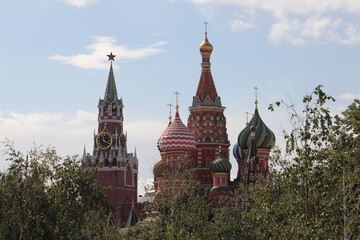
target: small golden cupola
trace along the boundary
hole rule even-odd
[[[205,32],[205,38],[204,40],[199,47],[200,52],[207,52],[211,53],[213,51],[213,47],[211,43],[208,41],[207,36],[207,32]]]

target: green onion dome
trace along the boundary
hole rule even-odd
[[[227,173],[231,171],[232,166],[229,160],[224,157],[221,153],[220,151],[216,159],[209,164],[209,166],[210,170],[214,173]]]
[[[254,114],[252,118],[245,128],[239,133],[237,142],[241,149],[248,149],[251,143],[251,139],[250,135],[252,126],[253,128],[254,126],[256,130],[255,135],[256,147],[259,148],[266,149],[270,149],[274,146],[275,142],[275,137],[274,133],[270,130],[262,120],[260,116],[257,107]]]

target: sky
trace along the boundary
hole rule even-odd
[[[234,145],[238,134],[245,126],[247,112],[254,113],[255,86],[259,87],[258,94],[260,116],[276,135],[279,146],[283,146],[282,129],[289,128],[289,119],[285,109],[272,112],[267,111],[268,105],[278,100],[294,103],[301,110],[301,97],[320,84],[324,85],[324,90],[336,98],[336,102],[329,105],[333,114],[340,113],[356,98],[360,98],[360,1],[346,0],[131,0],[41,0],[34,1],[17,0],[6,0],[0,2],[0,79],[1,83],[0,102],[0,140],[10,139],[18,150],[27,151],[34,144],[55,147],[61,156],[81,154],[85,145],[88,152],[92,152],[94,131],[97,127],[97,105],[99,98],[103,98],[110,65],[106,55],[112,52],[116,55],[114,66],[118,95],[123,98],[125,119],[124,128],[128,134],[128,148],[131,153],[137,148],[140,182],[145,182],[152,178],[152,166],[161,158],[156,146],[158,139],[168,124],[169,110],[167,104],[175,102],[175,91],[179,91],[180,116],[186,125],[189,108],[196,90],[201,71],[201,58],[198,47],[204,38],[204,21],[208,22],[208,38],[214,47],[211,59],[213,76],[218,93],[224,106],[230,144]],[[7,168],[6,156],[0,156],[0,171]],[[235,160],[231,156],[232,175],[236,175],[237,169]]]

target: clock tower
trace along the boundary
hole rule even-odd
[[[122,99],[118,97],[112,63],[115,57],[112,53],[108,55],[110,63],[110,69],[105,92],[104,99],[99,98],[98,109],[98,128],[97,133],[94,133],[94,142],[93,155],[91,156],[84,151],[83,164],[86,167],[96,167],[98,170],[99,183],[104,186],[108,187],[105,191],[110,205],[114,208],[114,220],[120,226],[124,226],[130,213],[133,202],[137,202],[137,187],[138,161],[136,153],[128,153],[127,148],[127,136],[124,132],[123,123],[123,109],[124,107]]]

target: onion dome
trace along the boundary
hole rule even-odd
[[[163,176],[165,172],[167,167],[166,165],[166,161],[162,160],[161,160],[155,164],[153,168],[153,173],[155,177],[161,177]]]
[[[254,127],[256,128],[255,136],[256,146],[258,148],[266,149],[270,149],[274,146],[275,142],[275,136],[273,132],[268,128],[262,120],[259,114],[257,107],[256,106],[255,112],[252,118],[245,128],[242,130],[238,136],[238,140],[237,142],[240,148],[244,149],[248,149],[251,143],[251,128]]]
[[[214,173],[226,173],[230,172],[232,166],[229,160],[224,157],[221,153],[220,151],[216,159],[209,164],[209,166],[210,170]]]
[[[177,111],[174,119],[172,122],[163,133],[160,137],[158,143],[158,147],[161,152],[165,151],[180,150],[193,150],[196,146],[196,139],[192,132],[189,129],[189,128],[184,125],[180,118],[178,111]]]
[[[200,52],[210,52],[210,54],[213,50],[213,47],[211,43],[208,41],[207,36],[207,31],[205,34],[205,38],[204,40],[199,47]]]
[[[241,147],[237,144],[239,143],[235,143],[235,144],[233,148],[233,156],[238,160],[247,158],[246,157],[246,155],[242,148],[239,148]]]

